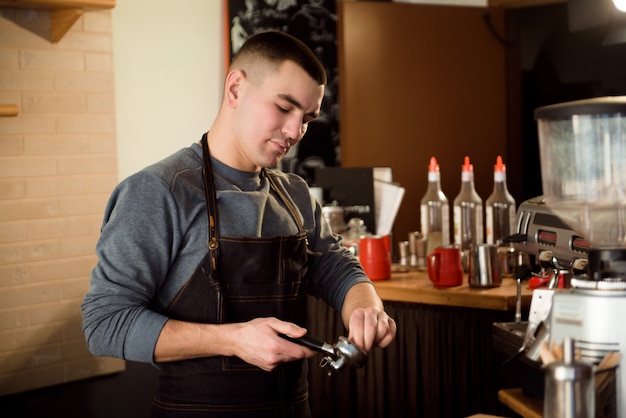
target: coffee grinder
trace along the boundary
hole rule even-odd
[[[535,114],[538,126],[543,194],[543,201],[556,215],[590,244],[586,269],[571,279],[571,288],[554,292],[548,323],[551,341],[561,345],[566,338],[573,338],[584,360],[596,365],[609,350],[626,355],[626,96],[596,98],[563,103],[537,108]],[[623,360],[616,373],[617,417],[626,418],[626,365]]]

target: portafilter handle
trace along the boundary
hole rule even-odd
[[[292,342],[306,347],[314,351],[335,355],[335,350],[333,346],[325,342],[316,339],[307,335],[300,337],[292,337],[288,335],[280,333],[279,336],[287,340]]]

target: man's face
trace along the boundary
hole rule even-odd
[[[255,171],[262,167],[275,167],[294,144],[300,141],[305,133],[309,122],[317,117],[323,97],[324,87],[317,84],[302,68],[290,61],[285,61],[277,71],[269,71],[263,79],[257,82],[245,76],[240,86],[235,108],[234,144],[237,155],[237,169],[245,171]]]

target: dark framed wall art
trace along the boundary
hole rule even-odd
[[[304,139],[295,147],[290,152],[283,161],[280,168],[284,171],[294,172],[302,176],[310,185],[314,185],[315,170],[319,167],[337,166],[340,162],[339,117],[338,91],[339,87],[337,55],[336,24],[337,26],[336,0],[225,0],[227,64],[248,36],[267,30],[278,30],[286,32],[298,38],[312,49],[326,68],[328,80],[319,118],[310,124]]]

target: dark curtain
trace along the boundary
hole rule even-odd
[[[492,342],[492,323],[497,322],[509,322],[513,320],[512,312],[407,303],[386,302],[386,310],[398,323],[397,339],[387,349],[375,349],[369,356],[367,364],[361,370],[346,369],[330,377],[318,366],[319,356],[311,359],[309,375],[311,408],[314,417],[445,417],[464,417],[478,413],[501,414],[507,410],[497,400],[497,392],[502,386],[502,363],[504,355],[494,350]],[[320,301],[311,299],[309,303],[309,335],[334,343],[337,337],[346,333],[339,316]]]

